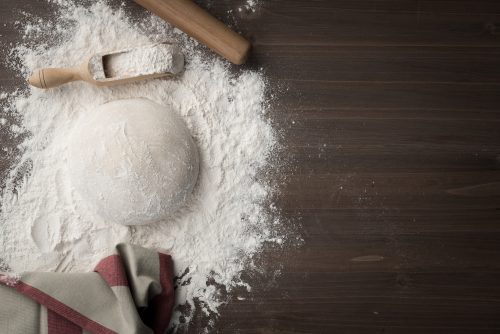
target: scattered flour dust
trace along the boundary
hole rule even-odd
[[[266,117],[265,80],[260,72],[242,71],[232,75],[227,63],[203,52],[186,36],[155,17],[132,21],[123,8],[112,8],[103,0],[95,1],[89,6],[77,5],[72,1],[48,1],[56,8],[58,20],[52,23],[26,14],[32,23],[26,23],[24,41],[12,51],[16,61],[10,64],[26,77],[34,68],[68,66],[80,63],[84,57],[98,52],[116,50],[168,40],[179,43],[186,58],[185,70],[174,80],[155,80],[109,88],[99,88],[83,83],[74,83],[51,90],[28,88],[23,92],[12,94],[3,110],[20,116],[23,132],[29,134],[21,145],[22,153],[14,164],[2,193],[0,220],[0,255],[14,272],[27,270],[88,271],[119,242],[129,242],[166,251],[173,256],[177,278],[177,309],[173,319],[173,326],[189,320],[197,308],[209,316],[217,314],[219,306],[227,301],[226,293],[238,287],[251,288],[241,277],[242,270],[255,267],[252,258],[268,243],[282,244],[288,233],[277,231],[280,216],[269,203],[273,188],[261,176],[267,168],[273,168],[271,157],[277,145],[276,134]],[[108,224],[78,201],[67,178],[67,138],[78,117],[106,102],[119,99],[146,97],[162,105],[169,105],[183,118],[191,132],[200,151],[200,177],[189,204],[172,219],[154,225],[135,227]]]
[[[244,5],[238,7],[238,11],[241,12],[244,10],[251,12],[256,12],[260,0],[246,0]]]

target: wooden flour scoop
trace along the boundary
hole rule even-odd
[[[108,86],[127,83],[142,80],[173,76],[181,72],[184,66],[184,56],[180,50],[176,45],[165,43],[158,43],[150,45],[106,53],[99,53],[91,56],[81,65],[71,68],[49,68],[36,70],[27,81],[33,86],[44,89],[56,87],[69,82],[81,80],[99,86]]]

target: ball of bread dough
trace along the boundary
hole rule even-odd
[[[199,157],[197,148],[183,120],[168,108],[146,99],[128,99],[109,102],[88,113],[83,113],[72,130],[69,140],[68,155],[69,178],[75,190],[86,203],[87,208],[94,211],[106,221],[126,225],[142,225],[160,221],[173,213],[184,204],[194,188],[199,173]]]

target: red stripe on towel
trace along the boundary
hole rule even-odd
[[[90,319],[42,291],[19,280],[15,287],[17,291],[43,305],[49,310],[51,310],[63,317],[76,324],[82,328],[94,334],[119,334]]]
[[[100,274],[100,275],[111,287],[118,286],[129,286],[127,278],[121,257],[118,255],[111,255],[101,260],[95,268],[94,271]]]
[[[149,306],[153,311],[152,323],[148,324],[153,330],[155,334],[161,334],[165,332],[169,324],[174,304],[174,292],[173,269],[173,264],[171,256],[162,253],[158,253],[159,257],[160,273],[160,284],[162,288],[161,293],[153,297]]]
[[[82,334],[82,329],[77,325],[63,317],[51,310],[47,310],[47,316],[48,334]]]

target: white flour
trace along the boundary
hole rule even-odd
[[[245,11],[253,13],[256,12],[257,8],[257,7],[259,4],[259,0],[246,0],[244,5],[239,7],[238,6],[238,11],[241,12]]]
[[[59,9],[57,24],[35,18],[27,25],[25,46],[17,46],[16,53],[24,76],[36,68],[52,66],[70,66],[82,62],[82,57],[99,52],[117,50],[170,39],[180,40],[187,61],[185,70],[176,80],[156,80],[109,88],[99,88],[80,82],[49,90],[30,89],[26,94],[13,95],[3,112],[10,110],[22,117],[22,131],[31,134],[22,145],[23,153],[12,170],[1,198],[0,235],[0,255],[14,271],[34,270],[87,271],[118,242],[130,242],[144,246],[163,249],[173,256],[178,280],[177,305],[187,304],[193,312],[196,301],[207,314],[214,314],[225,300],[221,295],[220,286],[229,292],[238,286],[250,287],[240,277],[242,270],[250,268],[252,256],[258,253],[266,242],[282,243],[285,236],[277,235],[276,229],[279,223],[269,202],[272,189],[260,176],[265,168],[271,168],[269,159],[276,145],[274,130],[266,119],[265,81],[261,73],[246,71],[231,75],[227,63],[198,51],[191,40],[158,19],[150,17],[133,24],[121,10],[112,9],[102,0],[87,8],[63,0],[55,2]],[[109,100],[144,97],[163,105],[171,105],[186,122],[200,151],[200,176],[190,204],[173,219],[150,226],[128,227],[107,223],[74,200],[74,191],[68,182],[65,172],[68,133],[79,116]],[[175,312],[174,325],[179,323],[181,312]],[[50,46],[40,41],[52,41]],[[193,313],[187,312],[187,321]]]

